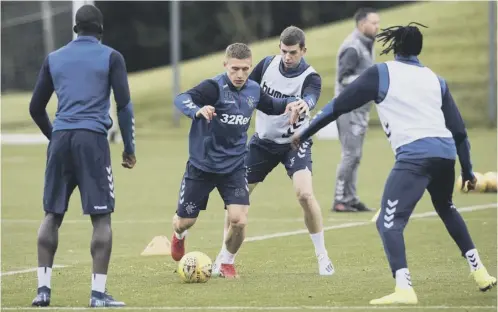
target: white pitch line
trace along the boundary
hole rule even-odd
[[[263,235],[258,236],[248,237],[243,241],[245,242],[260,241],[275,238],[291,236],[308,233],[307,229],[300,230]],[[325,231],[336,229],[347,228],[374,224],[370,221],[363,221],[361,222],[353,222],[341,224],[330,226],[326,226],[322,229]],[[456,209],[460,212],[469,212],[493,208],[497,207],[498,203],[488,203],[490,204],[475,205]],[[8,275],[12,275],[33,272],[37,270],[35,267],[30,269],[23,270],[17,271],[10,271],[2,273],[1,272],[1,276]],[[437,212],[424,212],[426,213],[412,214],[410,218],[425,218],[430,217],[437,216]],[[72,265],[67,265],[65,266],[58,266],[61,267],[69,267]]]
[[[38,271],[37,270],[37,268],[29,268],[31,269],[26,269],[14,271],[2,272],[0,275],[0,276],[4,276],[20,274],[34,272]],[[53,265],[53,268],[62,268],[67,267],[66,265]]]
[[[172,221],[169,219],[151,219],[149,220],[112,220],[112,224],[156,224],[169,223]],[[286,218],[282,219],[260,218],[250,218],[250,222],[269,222],[274,223],[277,221],[280,223],[291,223],[304,222],[304,218]],[[39,224],[41,223],[41,219],[1,219],[2,224],[28,224],[32,223]],[[82,223],[89,224],[92,222],[88,219],[77,219],[73,220],[63,220],[64,224],[73,224]],[[325,221],[330,222],[353,222],[358,220],[356,219],[327,218],[326,218]],[[207,219],[202,220],[202,219],[197,222],[204,223],[223,223],[219,220]]]
[[[257,241],[269,239],[273,238],[284,237],[308,233],[307,229],[293,231],[277,233],[265,235],[250,237],[246,238],[244,242]],[[336,229],[354,227],[371,224],[374,222],[368,221],[363,221],[359,222],[355,222],[340,224],[338,225],[326,226],[322,229],[325,231]],[[472,206],[464,207],[457,209],[460,212],[466,212],[475,211],[493,208],[498,206],[498,203],[489,203],[491,204],[476,205]],[[437,216],[437,214],[434,210],[430,212],[421,213],[417,214],[412,214],[410,218],[423,218]]]
[[[113,310],[178,310],[182,311],[193,310],[207,310],[230,311],[263,311],[308,310],[327,310],[331,311],[346,310],[358,310],[362,311],[375,310],[450,310],[463,310],[467,311],[472,310],[496,309],[496,306],[408,306],[404,306],[287,306],[289,307],[279,306],[274,307],[268,306],[209,306],[205,307],[201,306],[173,307],[169,307],[165,306],[161,307],[132,307],[110,308],[100,308],[98,309]],[[84,307],[48,307],[44,308],[30,307],[6,307],[1,310],[35,310],[39,311],[44,310],[56,310],[79,311],[90,310],[96,308]]]

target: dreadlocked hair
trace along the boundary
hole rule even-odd
[[[382,51],[380,55],[387,54],[393,49],[395,55],[408,56],[415,55],[413,56],[418,56],[422,50],[423,40],[423,36],[417,26],[410,26],[413,24],[426,28],[428,27],[415,22],[411,22],[406,26],[394,26],[384,29],[376,36],[379,42],[383,43],[383,47],[387,44],[389,45]]]

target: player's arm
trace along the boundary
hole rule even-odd
[[[268,115],[278,115],[283,114],[286,110],[288,104],[294,102],[299,99],[295,97],[283,98],[275,98],[267,94],[260,87],[260,100],[255,108],[263,112]]]
[[[268,56],[260,61],[254,68],[251,73],[249,77],[249,79],[254,81],[258,83],[259,84],[261,83],[262,77],[266,68],[269,64],[273,58],[275,56]]]
[[[207,106],[211,106],[215,104],[219,96],[219,90],[216,82],[210,79],[206,79],[199,84],[193,88],[187,91],[176,96],[174,102],[175,106],[185,115],[192,119],[198,118],[198,112],[202,107]]]
[[[354,74],[359,61],[359,57],[358,52],[355,48],[349,47],[344,50],[339,57],[338,66],[339,70],[338,75],[338,80],[343,86],[348,85],[354,81],[354,80],[360,76]]]
[[[300,136],[300,142],[304,141],[313,135],[328,124],[334,121],[340,116],[353,110],[358,108],[371,101],[379,102],[379,71],[378,66],[387,66],[384,64],[379,64],[371,67],[364,72],[353,82],[342,91],[339,96],[331,100],[313,119],[310,124],[310,126],[303,131]]]
[[[32,96],[29,107],[30,114],[32,118],[35,122],[43,134],[50,140],[52,132],[52,125],[46,111],[46,108],[51,97],[54,91],[54,87],[50,71],[48,57],[47,57],[44,62],[39,73],[38,77]]]
[[[446,83],[444,80],[440,79],[442,89],[443,101],[442,108],[445,120],[446,126],[451,133],[454,139],[462,171],[461,173],[464,181],[470,180],[473,178],[472,167],[470,156],[470,145],[465,125],[463,119]]]
[[[318,101],[321,93],[322,83],[320,75],[316,73],[314,73],[307,76],[303,84],[302,99],[308,104],[309,110],[313,110],[315,108]]]
[[[113,90],[115,100],[117,107],[117,113],[118,121],[124,145],[124,152],[128,155],[135,155],[135,125],[133,105],[130,96],[130,92],[127,74],[126,64],[124,58],[120,52],[112,51],[110,58],[110,83]]]

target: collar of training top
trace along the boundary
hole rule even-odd
[[[408,56],[395,55],[395,60],[398,61],[405,63],[414,65],[423,66],[420,62],[417,56],[414,55]]]
[[[288,78],[291,78],[296,77],[303,73],[309,66],[306,62],[304,58],[305,57],[302,57],[300,62],[296,67],[292,68],[285,68],[285,66],[282,58],[279,65],[280,74],[281,73],[284,77]]]
[[[94,36],[88,35],[90,36],[79,36],[73,41],[89,41],[97,43],[100,41]]]
[[[245,83],[239,88],[235,87],[229,78],[227,74],[228,73],[224,73],[224,79],[227,84],[232,91],[239,91],[246,87],[247,84],[249,79],[247,79]]]

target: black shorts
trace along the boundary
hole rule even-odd
[[[105,134],[79,129],[78,130],[56,131],[53,134],[48,146],[43,201],[44,210],[49,213],[64,214],[67,210],[70,197],[76,186],[80,189],[82,208],[84,214],[104,214],[113,212],[115,203],[114,186],[110,155],[109,143]]]
[[[178,204],[176,213],[179,217],[186,218],[197,218],[200,211],[206,209],[210,193],[217,188],[220,195],[223,200],[225,205],[249,205],[249,191],[245,166],[232,173],[225,174],[221,174],[206,172],[195,167],[189,162],[187,162],[185,172],[181,184],[179,194]]]

